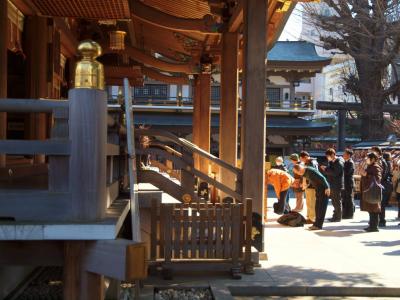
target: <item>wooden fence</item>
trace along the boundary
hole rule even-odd
[[[197,203],[189,204],[159,204],[155,199],[152,203],[151,216],[151,262],[160,264],[165,268],[179,271],[190,270],[196,270],[203,271],[209,267],[213,270],[224,270],[231,271],[234,277],[238,277],[240,271],[251,272],[252,268],[251,257],[252,211],[252,201],[247,199],[245,203],[231,204],[201,204]]]

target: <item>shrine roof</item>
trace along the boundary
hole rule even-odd
[[[319,56],[316,51],[314,44],[309,42],[303,41],[277,41],[272,49],[267,53],[267,59],[270,63],[271,61],[290,62],[330,62],[331,58]]]

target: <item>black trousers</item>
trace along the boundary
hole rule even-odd
[[[332,204],[334,208],[333,219],[341,220],[342,218],[342,194],[341,196],[342,191],[339,189],[332,188],[331,191],[331,196]]]
[[[389,183],[384,183],[384,185],[383,196],[381,204],[381,212],[379,215],[379,223],[385,225],[386,223],[386,208],[389,204],[390,199],[392,191],[392,185]]]
[[[369,216],[369,227],[372,229],[377,229],[378,227],[379,219],[379,215],[381,214],[377,213],[371,213],[370,211]]]
[[[342,217],[344,218],[353,218],[355,210],[354,199],[353,192],[353,188],[347,188],[342,191],[342,202],[343,200]]]
[[[327,209],[328,203],[328,198],[325,194],[325,189],[322,187],[318,187],[317,185],[316,190],[316,204],[315,209],[316,217],[315,221],[313,225],[317,227],[322,229]]]

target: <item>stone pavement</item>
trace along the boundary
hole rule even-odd
[[[185,286],[211,286],[218,299],[263,299],[268,296],[277,295],[267,299],[339,299],[327,296],[341,296],[340,299],[365,299],[380,296],[390,296],[400,299],[400,229],[397,225],[400,221],[395,220],[397,208],[390,208],[387,214],[387,227],[376,233],[367,233],[363,231],[368,221],[368,213],[360,212],[358,205],[354,220],[344,220],[340,223],[332,223],[326,222],[323,230],[311,232],[306,229],[309,225],[305,227],[293,228],[280,225],[275,221],[279,217],[272,212],[272,204],[277,200],[271,197],[268,204],[269,208],[268,222],[264,231],[265,249],[268,256],[268,261],[261,261],[261,268],[257,268],[254,275],[244,275],[241,280],[232,280],[227,276],[204,274],[188,276],[176,276],[173,281],[165,281],[159,278],[151,278],[147,283],[141,299],[151,299],[153,287],[170,285]],[[329,205],[326,219],[331,218],[333,207]],[[362,295],[368,298],[360,298],[350,297]],[[294,204],[295,199],[291,199],[289,203]],[[304,297],[311,294],[315,297]]]

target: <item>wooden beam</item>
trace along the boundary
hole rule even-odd
[[[263,217],[264,213],[264,197],[265,157],[266,131],[265,106],[265,62],[266,44],[267,0],[246,0],[244,4],[244,75],[245,80],[244,101],[244,108],[242,111],[242,125],[244,130],[243,145],[243,198],[249,198],[253,199],[253,211]]]
[[[54,241],[30,241],[26,242],[22,241],[2,241],[0,244],[0,265],[9,265],[50,266],[63,266],[63,246],[62,242]]]
[[[167,62],[145,53],[139,49],[134,47],[126,46],[123,52],[129,55],[131,59],[149,66],[163,71],[170,72],[190,74],[196,74],[200,71],[198,69],[195,65],[189,64],[180,64]],[[103,54],[110,53],[122,53],[119,51],[113,51],[109,49],[105,49]]]
[[[0,190],[0,214],[4,217],[12,217],[19,221],[64,221],[71,220],[71,193],[51,192],[39,190],[32,190],[26,189],[24,190]]]
[[[189,80],[188,76],[183,74],[179,76],[172,76],[166,75],[155,70],[151,68],[146,67],[142,67],[142,73],[148,77],[152,78],[152,79],[170,84],[178,84],[185,85],[189,84]]]
[[[27,155],[32,154],[59,155],[64,156],[70,154],[70,143],[68,140],[64,141],[56,140],[55,141],[51,140],[44,141],[28,140],[0,140],[0,153],[5,154],[16,154],[20,155],[22,154]]]
[[[68,109],[68,101],[63,100],[37,99],[12,99],[0,98],[0,111],[7,112],[19,112],[23,113],[38,112],[46,112],[50,113],[54,110],[60,108],[64,109]]]
[[[197,32],[207,34],[218,34],[219,24],[214,21],[212,15],[206,15],[201,19],[193,19],[176,17],[154,8],[150,6],[144,4],[140,1],[136,0],[132,0],[131,10],[132,12],[132,17],[159,27],[176,31],[189,32]]]
[[[146,255],[145,244],[141,243],[135,243],[129,240],[118,239],[116,240],[106,240],[86,243],[83,265],[87,271],[123,281],[131,281],[141,279],[145,279],[147,275],[146,260]]]
[[[8,38],[7,40],[8,34],[7,26],[8,20],[8,0],[0,0],[0,98],[7,98],[7,85],[8,73],[7,66],[8,56],[7,52]],[[7,139],[7,114],[4,112],[0,112],[0,139]],[[6,155],[0,155],[0,167],[5,167],[6,161]]]
[[[236,167],[237,159],[238,120],[238,59],[237,55],[238,47],[238,33],[224,33],[222,37],[223,48],[221,69],[221,99],[219,143],[219,158]],[[235,191],[236,186],[235,185],[236,176],[231,172],[225,169],[221,168],[221,182]]]
[[[25,19],[26,25],[26,47],[28,71],[27,83],[29,88],[29,97],[34,98],[48,98],[48,81],[47,74],[48,54],[48,19],[43,17],[35,16],[29,16]],[[35,139],[42,140],[46,139],[47,121],[46,114],[41,113],[30,114],[30,125],[31,131],[30,133],[31,139]],[[45,159],[44,155],[36,155],[34,159],[36,163],[44,163]],[[38,32],[42,33],[44,34],[38,34]]]
[[[72,56],[76,55],[77,51],[78,41],[75,36],[67,26],[66,22],[64,18],[54,18],[55,23],[58,29],[59,27],[61,34],[61,52],[68,57],[72,57]]]
[[[228,28],[228,32],[237,32],[240,26],[243,22],[243,2],[247,0],[239,0],[236,5],[232,14],[230,18]]]
[[[104,217],[107,202],[106,185],[107,125],[107,96],[105,91],[96,89],[72,89],[69,93],[69,132],[71,144],[70,167],[70,184],[72,195],[72,207],[77,220],[93,221]]]

